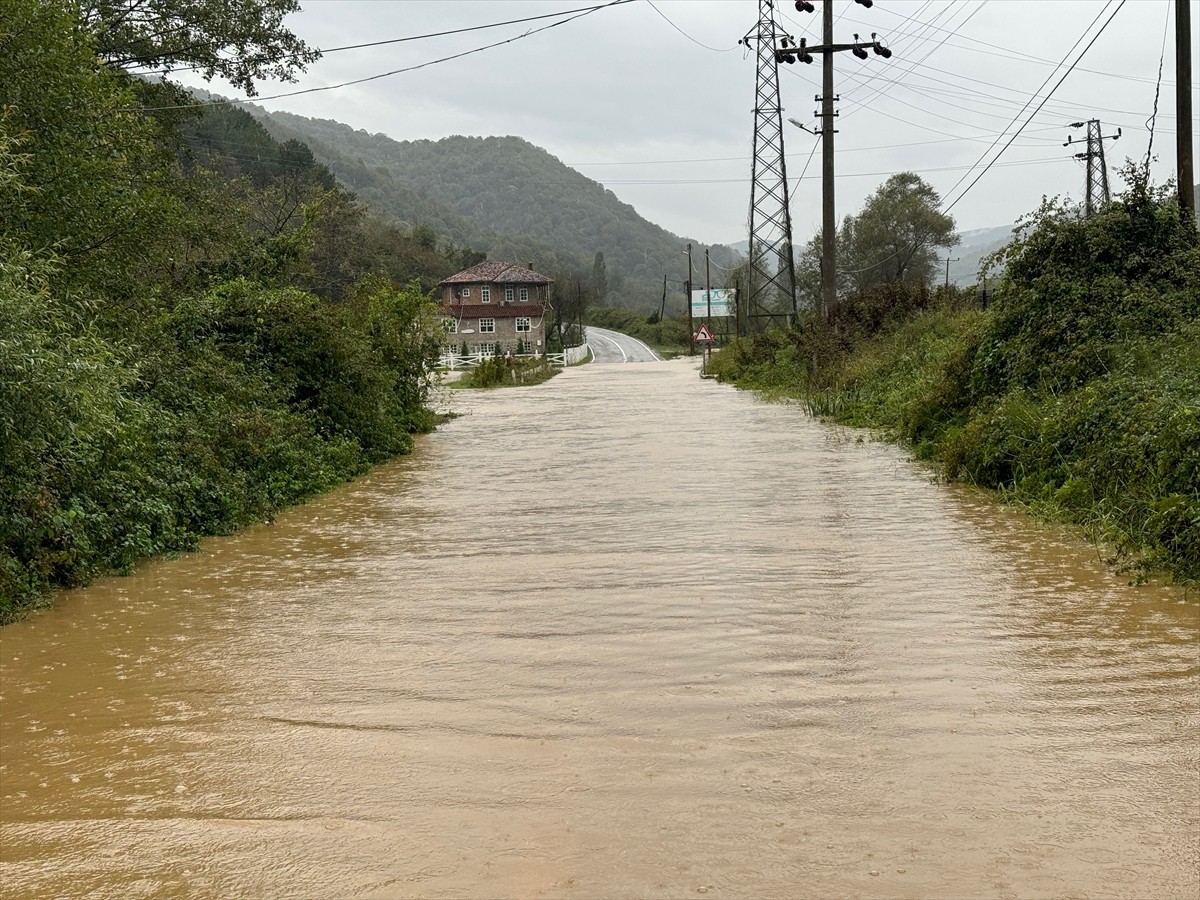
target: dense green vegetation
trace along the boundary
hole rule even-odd
[[[1200,258],[1194,222],[1182,221],[1172,192],[1149,186],[1144,172],[1130,167],[1128,192],[1089,220],[1057,202],[1047,202],[997,259],[1006,266],[993,306],[985,311],[955,293],[932,293],[923,286],[884,285],[842,301],[826,320],[811,318],[797,333],[760,335],[719,353],[712,367],[726,380],[779,395],[803,398],[815,413],[849,424],[872,427],[909,444],[947,477],[993,488],[1043,514],[1078,524],[1110,552],[1113,562],[1140,575],[1159,571],[1185,585],[1200,583]]]
[[[127,3],[79,5],[10,0],[0,6],[0,373],[0,622],[11,621],[57,587],[81,584],[103,572],[124,570],[147,556],[194,547],[203,535],[230,531],[356,475],[375,462],[409,449],[413,434],[433,427],[426,401],[438,341],[428,287],[480,255],[456,246],[443,248],[429,229],[405,229],[374,219],[299,142],[276,143],[246,112],[180,109],[178,90],[132,78],[110,61],[179,56],[184,50],[147,43],[180,16],[198,15],[196,28],[227,29],[229,41],[250,41],[259,53],[236,72],[287,74],[288,36],[262,32],[253,10],[285,11],[291,0],[231,4],[170,2],[130,7],[165,20],[131,19],[123,38],[111,30]]]
[[[277,138],[300,138],[333,173],[364,200],[402,223],[427,223],[457,242],[486,251],[491,258],[534,263],[535,269],[547,273],[592,273],[597,252],[606,260],[606,280],[596,301],[615,303],[647,313],[659,309],[662,277],[681,277],[687,269],[682,254],[687,241],[647,221],[608,190],[522,138],[451,136],[438,141],[397,141],[385,135],[360,132],[340,123],[254,108],[254,112]],[[730,247],[712,246],[713,261],[724,268],[733,264],[737,256]],[[703,258],[704,247],[696,243],[697,258]]]
[[[557,374],[560,370],[552,366],[544,357],[535,359],[521,358],[507,358],[499,355],[493,358],[485,360],[466,372],[462,378],[450,385],[456,388],[485,388],[530,386],[543,383]]]

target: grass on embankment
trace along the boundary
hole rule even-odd
[[[449,383],[449,387],[454,389],[512,387],[529,386],[544,383],[560,371],[543,358],[536,359],[495,357],[484,360],[457,380]]]
[[[1041,212],[1035,231],[1014,244],[997,304],[987,311],[965,308],[952,297],[939,301],[923,291],[898,291],[847,301],[826,321],[809,322],[798,333],[762,336],[719,353],[711,367],[722,379],[772,395],[802,398],[813,413],[846,424],[873,428],[909,446],[945,477],[995,489],[1039,515],[1077,524],[1107,552],[1112,563],[1139,576],[1158,572],[1185,586],[1200,585],[1200,282],[1200,259],[1193,230],[1182,224],[1165,199],[1129,197],[1087,223],[1049,207]]]

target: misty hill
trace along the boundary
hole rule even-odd
[[[1012,240],[1015,224],[960,231],[961,243],[948,251],[953,255],[949,268],[949,279],[952,284],[962,287],[968,287],[978,282],[980,262],[986,256],[1006,245]]]
[[[400,222],[412,225],[427,223],[444,238],[488,253],[491,258],[530,264],[547,273],[590,274],[596,252],[604,253],[610,294],[608,302],[648,311],[659,308],[664,262],[673,278],[681,274],[680,255],[687,241],[650,222],[600,184],[561,163],[556,157],[518,137],[449,137],[439,140],[399,141],[332,121],[249,107],[251,111],[278,140],[297,139],[308,145],[316,158],[365,203]],[[737,254],[730,247],[712,246],[712,257],[719,266],[731,267]],[[701,258],[705,246],[693,241]]]

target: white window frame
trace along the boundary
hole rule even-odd
[[[518,334],[531,332],[532,328],[532,322],[531,317],[519,317],[515,319],[515,330]]]
[[[490,287],[486,285],[481,287],[481,301],[484,303],[491,303],[490,291]]]
[[[479,333],[484,334],[494,334],[496,331],[496,320],[493,318],[481,318],[479,321]]]
[[[469,298],[471,294],[471,290],[469,286],[467,287],[463,287],[462,291],[462,295],[463,299]]]
[[[513,302],[514,293],[512,287],[505,287],[505,302],[509,303]]]
[[[481,343],[477,345],[478,355],[485,356],[491,356],[495,354],[496,346],[496,342],[487,342],[485,343]]]
[[[443,319],[443,326],[445,334],[458,334],[458,320],[453,317],[448,317]]]
[[[527,287],[521,287],[519,290],[519,298],[520,302],[528,302],[529,298],[529,292]]]

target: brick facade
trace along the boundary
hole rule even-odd
[[[549,311],[548,290],[552,280],[532,270],[501,262],[486,261],[439,282],[442,294],[440,310],[447,333],[443,342],[446,348],[457,352],[465,343],[469,354],[501,352],[518,352],[518,344],[524,353],[545,354],[546,316]]]

